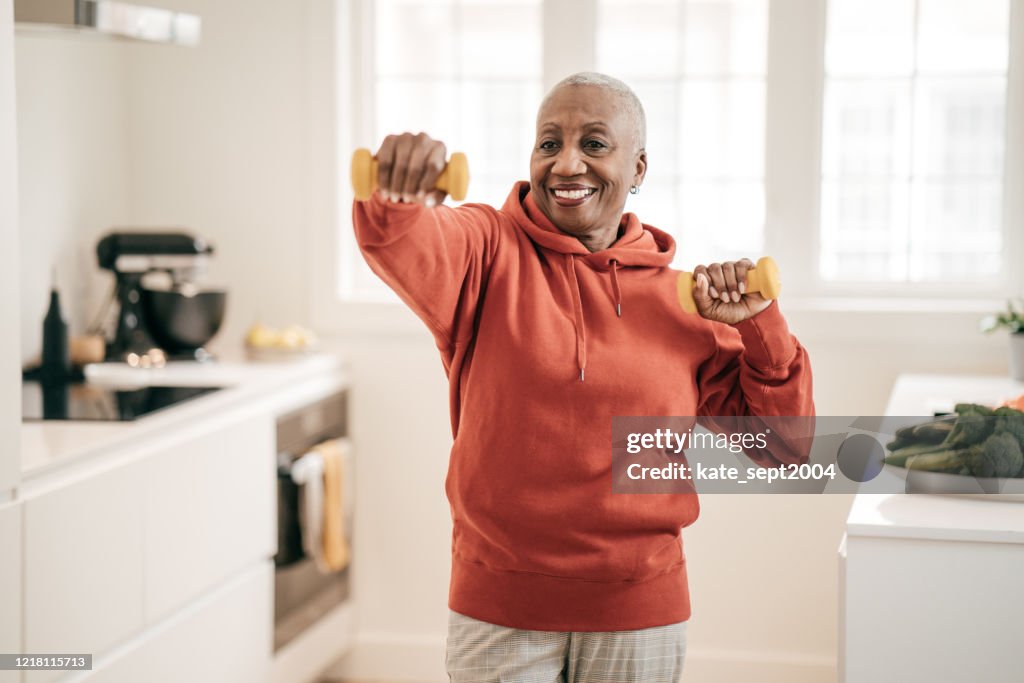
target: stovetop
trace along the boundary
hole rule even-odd
[[[79,381],[41,384],[38,380],[24,380],[22,391],[22,417],[24,421],[55,420],[116,421],[129,421],[219,390],[223,387],[199,386],[149,386],[119,387]]]

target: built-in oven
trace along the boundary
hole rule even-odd
[[[277,480],[278,530],[278,551],[275,557],[274,642],[275,653],[286,646],[350,597],[351,553],[345,567],[337,571],[328,571],[308,553],[310,528],[320,530],[320,523],[313,524],[309,517],[308,486],[292,469],[319,446],[331,442],[342,454],[341,500],[342,522],[348,548],[352,547],[352,516],[355,477],[351,447],[347,439],[347,396],[345,391],[340,391],[279,417],[277,423],[278,475]]]

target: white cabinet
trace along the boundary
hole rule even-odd
[[[848,683],[874,683],[878,681],[965,683],[1018,683],[1022,676],[1018,625],[1024,605],[1024,504],[916,494],[872,495],[857,495],[849,518],[840,573],[843,579],[840,631],[843,645],[840,659],[841,681]]]
[[[856,495],[840,553],[840,683],[875,683],[879,681],[965,683],[1018,683],[1024,676],[1020,658],[1019,622],[1024,603],[1024,503],[966,497],[921,494]],[[904,375],[898,379],[886,410],[889,415],[928,415],[934,410],[950,410],[956,402],[971,401],[992,404],[1024,392],[1024,385],[996,377],[946,377],[935,375]]]
[[[256,561],[274,555],[276,542],[276,459],[272,418],[260,416],[231,424],[161,452],[146,462],[145,616],[150,623],[194,598],[206,589]]]
[[[276,549],[276,460],[273,417],[263,414],[218,423],[107,471],[25,500],[25,651],[43,653],[90,653],[102,659],[116,646],[138,635],[252,566],[269,561]],[[61,678],[57,672],[28,672],[25,683],[40,683]],[[270,644],[248,653],[253,657],[269,656]],[[214,641],[228,637],[213,631],[208,634]],[[264,614],[239,614],[241,621]],[[262,591],[271,596],[270,578]],[[271,611],[266,627],[273,623]]]
[[[21,631],[21,505],[13,504],[0,505],[0,565],[0,652],[9,653],[22,653]],[[17,683],[20,673],[13,671],[0,671],[0,683]]]
[[[146,635],[142,641],[129,647],[127,652],[108,661],[95,662],[94,672],[85,679],[88,683],[181,683],[187,681],[218,683],[261,683],[267,679],[272,641],[273,605],[272,601],[273,563],[267,560],[244,572]]]
[[[24,504],[24,653],[100,653],[141,629],[144,623],[143,568],[144,526],[143,522],[145,473],[143,463],[132,463],[27,500]],[[56,680],[58,672],[36,671],[27,673],[27,683]]]

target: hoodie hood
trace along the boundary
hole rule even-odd
[[[527,181],[519,181],[513,188],[503,208],[528,235],[534,243],[546,249],[563,255],[564,276],[573,302],[573,318],[576,335],[577,364],[580,380],[584,382],[587,360],[586,322],[583,311],[579,277],[577,271],[579,261],[594,270],[608,273],[613,305],[618,318],[622,317],[621,291],[618,276],[619,269],[629,267],[669,267],[675,253],[675,241],[668,234],[651,226],[643,225],[633,213],[623,213],[619,227],[619,237],[606,249],[591,253],[577,238],[558,229],[543,213],[535,203]]]
[[[620,237],[607,249],[592,253],[575,237],[560,230],[547,218],[535,203],[527,181],[520,181],[515,184],[502,209],[512,215],[518,224],[538,245],[555,252],[574,255],[594,269],[608,271],[613,260],[621,267],[668,267],[675,255],[675,241],[670,235],[654,227],[641,223],[635,214],[624,213],[620,222]]]

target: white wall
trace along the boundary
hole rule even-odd
[[[246,328],[258,317],[273,325],[307,321],[309,293],[308,263],[310,150],[308,129],[313,85],[307,75],[307,2],[228,0],[180,0],[161,2],[161,6],[202,15],[202,44],[192,49],[131,45],[128,75],[129,146],[132,151],[132,195],[129,203],[133,219],[144,224],[160,223],[186,226],[215,244],[213,279],[230,287],[226,321],[214,344],[238,344]]]
[[[64,33],[19,30],[14,44],[17,86],[21,288],[21,359],[26,363],[40,355],[42,321],[48,307],[52,268],[56,267],[63,312],[73,334],[83,332],[113,281],[108,273],[101,273],[96,265],[95,244],[101,233],[130,221],[128,209],[131,186],[126,135],[125,86],[125,43]]]
[[[0,504],[17,482],[20,468],[19,440],[21,408],[19,349],[20,345],[18,308],[19,304],[18,251],[17,143],[15,135],[15,91],[13,17],[11,0],[0,0],[0,293],[0,320],[5,320],[4,333],[0,335]]]

